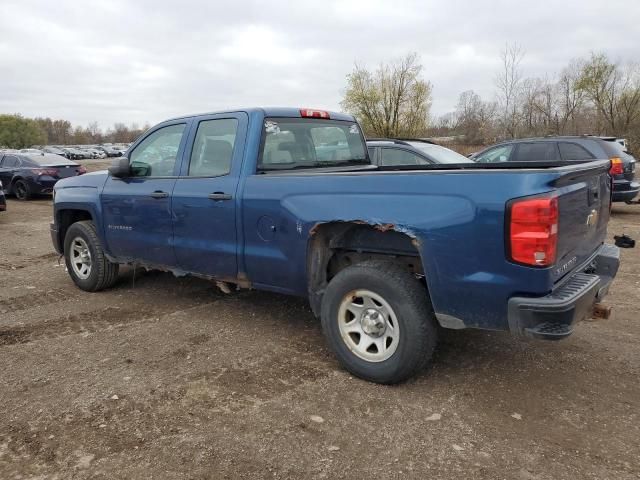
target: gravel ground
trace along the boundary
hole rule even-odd
[[[325,345],[319,325],[303,300],[252,291],[224,295],[208,282],[161,273],[124,270],[115,289],[90,295],[75,288],[52,251],[48,230],[51,213],[50,199],[21,203],[9,199],[8,212],[0,214],[0,478],[102,479],[125,478],[332,478],[639,479],[640,473],[640,327],[637,314],[640,303],[640,248],[623,250],[621,270],[608,298],[616,313],[611,320],[581,323],[572,337],[562,342],[522,341],[503,333],[472,331],[445,332],[431,368],[410,382],[390,388],[361,381],[341,370]],[[625,232],[640,240],[640,206],[614,206],[609,235]]]

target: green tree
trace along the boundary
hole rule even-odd
[[[46,132],[42,130],[36,121],[25,118],[19,115],[0,115],[0,146],[5,146],[11,148],[24,148],[33,145],[40,145],[46,143]]]
[[[347,88],[341,106],[358,118],[366,134],[384,137],[407,137],[423,135],[428,125],[432,91],[431,83],[420,78],[422,67],[418,62],[417,54],[411,53],[398,62],[382,65],[374,72],[356,65],[352,73],[347,76]]]

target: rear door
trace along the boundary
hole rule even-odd
[[[178,264],[184,270],[220,278],[235,278],[238,272],[237,261],[238,250],[237,239],[237,214],[239,202],[237,190],[243,156],[248,117],[244,112],[201,117],[194,122],[187,149],[173,195],[173,223],[175,251]]]
[[[173,246],[173,226],[171,208],[173,191],[179,169],[180,159],[184,150],[188,121],[177,121],[159,126],[136,144],[130,153],[131,176],[124,178],[108,177],[101,198],[106,242],[111,253],[118,258],[145,262],[153,265],[176,266],[176,261]]]

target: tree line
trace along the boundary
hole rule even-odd
[[[112,143],[129,143],[133,141],[141,134],[148,129],[150,125],[145,125],[141,127],[134,123],[128,126],[123,123],[116,123],[105,131],[101,130],[97,122],[91,122],[86,127],[74,126],[68,120],[45,118],[26,118],[19,114],[12,115],[0,115],[0,147],[17,148],[23,148],[35,145],[74,145]]]
[[[612,61],[605,53],[592,53],[589,57],[572,60],[558,73],[527,78],[523,74],[524,51],[520,46],[507,44],[500,55],[500,68],[494,79],[494,96],[487,101],[471,89],[460,94],[455,110],[437,118],[431,118],[432,84],[421,78],[422,67],[416,54],[410,54],[398,61],[382,65],[372,72],[357,65],[348,77],[342,107],[359,119],[368,136],[401,137],[456,136],[458,143],[473,145],[488,144],[504,139],[536,136],[580,134],[609,135],[627,138],[634,148],[640,147],[640,70],[636,64]]]

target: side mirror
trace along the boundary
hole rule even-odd
[[[112,165],[107,169],[110,175],[117,178],[121,178],[130,176],[131,171],[128,157],[120,157],[112,161]]]

